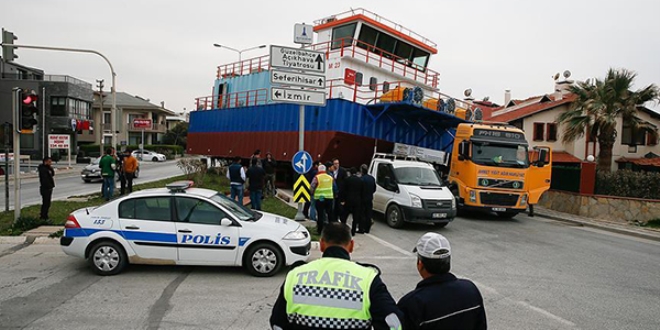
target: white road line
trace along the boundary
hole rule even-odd
[[[371,234],[366,234],[366,235],[375,241],[400,253],[408,257],[412,257],[416,256],[415,254],[409,251],[407,251],[393,244],[379,238]]]
[[[576,328],[576,325],[572,322],[562,318],[543,309],[532,305],[523,301],[510,298],[503,295],[493,288],[487,286],[476,281],[472,280],[479,288],[493,295],[497,295],[502,297],[507,300],[511,301],[523,307],[538,313],[558,322],[571,327]],[[395,245],[377,237],[371,234],[365,234],[369,237],[383,246],[388,247],[408,257],[415,257],[416,254],[405,250]],[[381,258],[386,259],[385,256]],[[458,277],[467,278],[462,276]],[[377,257],[371,257],[374,258],[379,258]]]

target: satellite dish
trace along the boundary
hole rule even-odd
[[[472,93],[472,90],[473,89],[469,88],[465,90],[464,93],[465,97],[470,97]]]
[[[456,106],[455,102],[453,98],[451,98],[447,100],[446,108],[446,112],[452,114],[455,112]]]
[[[553,76],[553,78],[555,81],[559,79],[560,75],[561,74],[557,73]]]
[[[565,70],[563,73],[564,78],[567,79],[571,76],[571,72],[569,70]]]
[[[465,120],[472,121],[473,119],[473,114],[472,110],[468,109],[467,111],[466,109],[465,116]]]
[[[488,102],[489,100],[489,96],[487,96],[483,98],[483,102]]]
[[[483,120],[483,113],[482,109],[478,108],[477,107],[474,111],[474,119],[475,121],[479,121]]]

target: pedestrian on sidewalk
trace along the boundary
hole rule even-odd
[[[348,176],[347,171],[340,166],[340,162],[338,158],[334,158],[332,161],[332,176],[337,186],[338,196],[335,197],[333,208],[333,217],[331,221],[333,222],[337,222],[343,212],[343,207],[342,203],[343,201],[340,196],[342,192],[345,180]]]
[[[40,186],[40,193],[42,197],[42,202],[40,215],[40,219],[48,223],[50,222],[49,216],[48,214],[51,203],[52,197],[52,193],[55,186],[54,177],[54,170],[52,167],[52,161],[50,157],[44,157],[41,164],[38,167],[39,178]]]
[[[127,185],[127,190],[129,194],[132,193],[133,187],[133,181],[138,168],[138,162],[136,158],[132,156],[132,152],[129,148],[125,152],[123,167],[123,170],[125,177]]]
[[[277,166],[277,163],[270,152],[266,152],[266,159],[262,162],[264,170],[266,174],[264,187],[266,188],[266,195],[276,196],[277,192],[275,186],[275,170]]]
[[[372,223],[373,199],[376,189],[376,185],[375,178],[368,173],[368,167],[366,164],[362,164],[361,169],[362,174],[361,179],[364,185],[363,187],[362,206],[362,222],[364,226],[363,231],[369,234]]]
[[[334,197],[337,189],[336,184],[331,176],[326,173],[326,165],[318,165],[318,173],[311,182],[311,194],[314,198],[317,212],[317,234],[321,234],[325,225],[333,218],[333,207]]]
[[[244,184],[246,179],[245,170],[241,164],[241,158],[238,156],[236,156],[232,164],[228,168],[227,173],[227,177],[230,181],[230,195],[232,200],[236,200],[241,205],[243,205],[243,200]]]
[[[125,153],[123,152],[119,152],[116,156],[116,173],[118,177],[120,184],[120,196],[123,196],[126,192],[126,185],[127,181],[125,176],[124,167],[124,163]]]
[[[102,195],[105,200],[108,201],[113,197],[114,193],[115,184],[114,177],[116,166],[116,161],[114,153],[114,148],[111,147],[106,149],[106,154],[100,159],[99,165],[101,173],[103,180],[102,191]]]
[[[354,237],[356,233],[365,233],[365,227],[362,221],[362,213],[361,209],[362,205],[363,188],[364,184],[360,177],[357,176],[357,169],[353,167],[349,169],[350,175],[345,180],[343,190],[340,190],[340,193],[342,201],[342,213],[340,218],[342,223],[347,224],[349,215],[352,215],[351,233]]]
[[[251,208],[255,210],[261,210],[261,205],[264,182],[266,174],[264,169],[258,165],[258,159],[254,158],[251,161],[251,166],[248,170],[246,174],[248,185],[248,189],[250,193],[250,198]]]
[[[423,280],[418,283],[415,290],[407,294],[398,302],[398,306],[404,314],[404,329],[449,329],[482,330],[487,329],[486,315],[482,296],[474,283],[466,279],[458,279],[450,273],[451,263],[451,248],[448,240],[438,233],[428,232],[419,239],[413,252],[417,252],[417,269]]]

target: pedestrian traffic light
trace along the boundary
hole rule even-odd
[[[33,134],[36,126],[38,122],[35,115],[37,114],[38,110],[37,106],[38,96],[34,91],[21,91],[20,114],[20,129],[22,134]]]
[[[6,46],[4,45],[11,45],[15,42],[13,41],[18,39],[12,32],[2,29],[2,57],[5,62],[11,62],[18,57],[14,52],[14,47]]]

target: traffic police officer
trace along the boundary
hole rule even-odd
[[[353,248],[353,241],[348,226],[335,222],[327,225],[324,229],[320,244],[323,257],[310,263],[296,267],[289,272],[272,311],[270,322],[272,329],[278,330],[297,329],[353,329],[400,330],[402,315],[379,275],[379,270],[373,266],[368,267],[350,261],[350,254]]]
[[[333,207],[334,196],[337,191],[337,185],[332,176],[326,173],[326,166],[322,165],[318,165],[318,173],[311,182],[311,192],[314,197],[314,200],[317,212],[317,234],[321,234],[323,230],[324,225],[331,221],[332,221],[334,212]]]

